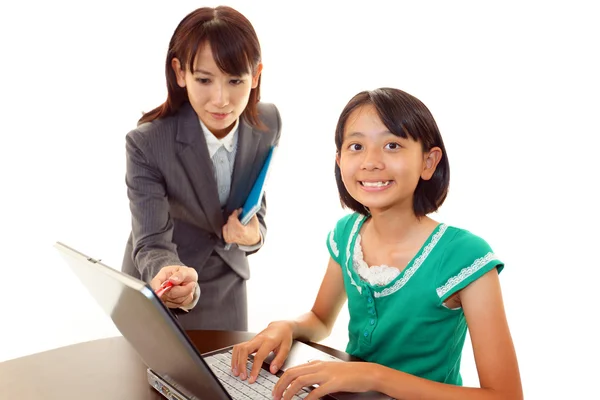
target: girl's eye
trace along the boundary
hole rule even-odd
[[[196,78],[196,82],[197,81],[202,84],[207,84],[211,81],[209,79],[205,78]]]
[[[230,83],[237,86],[238,85],[242,84],[243,82],[243,80],[239,79],[233,79],[229,81],[231,82]]]
[[[363,149],[362,145],[357,143],[353,143],[348,146],[348,149],[351,151],[359,151]]]
[[[386,145],[386,148],[390,150],[397,150],[401,148],[400,144],[399,144],[395,142],[391,142]]]

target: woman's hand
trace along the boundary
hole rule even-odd
[[[248,376],[250,384],[256,380],[264,360],[265,360],[273,350],[276,354],[270,365],[270,372],[275,374],[283,364],[287,357],[291,348],[293,340],[293,322],[287,321],[271,322],[267,328],[255,336],[252,340],[235,345],[233,349],[232,362],[232,371],[235,376],[239,376],[244,381],[247,376],[247,361],[250,354],[256,353],[254,357],[252,370]]]
[[[150,285],[155,292],[166,282],[169,281],[174,285],[160,297],[167,307],[174,308],[184,307],[192,303],[195,290],[197,284],[198,276],[196,270],[189,267],[176,265],[178,266],[169,266],[163,267],[151,281]]]
[[[240,245],[251,246],[259,243],[261,239],[258,219],[256,215],[253,216],[247,225],[243,225],[238,218],[242,210],[241,208],[234,211],[229,217],[226,224],[222,228],[223,238],[226,243],[235,243]]]
[[[297,366],[289,369],[280,377],[273,390],[273,395],[274,399],[280,399],[289,400],[302,388],[318,384],[319,386],[311,391],[311,392],[304,400],[316,400],[330,393],[341,392],[364,392],[374,390],[371,386],[373,379],[372,377],[374,364],[363,362],[358,362],[314,361],[307,364]]]

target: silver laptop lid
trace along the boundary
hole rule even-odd
[[[57,241],[55,246],[75,274],[103,309],[111,318],[119,330],[140,356],[145,364],[164,379],[184,388],[192,395],[213,399],[231,399],[228,395],[170,312],[156,296],[151,288],[144,282],[107,266]]]

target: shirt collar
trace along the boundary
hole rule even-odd
[[[235,140],[239,126],[239,117],[234,126],[228,134],[224,138],[220,139],[216,138],[210,131],[203,122],[199,119],[200,124],[205,137],[210,157],[212,158],[222,145],[228,152],[232,152],[235,146]]]

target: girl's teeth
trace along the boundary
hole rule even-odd
[[[381,187],[386,186],[391,182],[389,181],[382,181],[378,182],[362,182],[362,185],[366,187]]]

